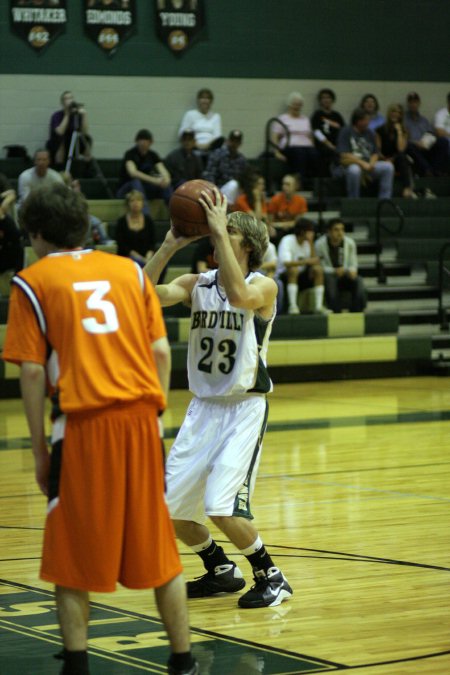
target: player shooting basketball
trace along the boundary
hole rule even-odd
[[[274,606],[291,597],[292,590],[285,577],[273,562],[251,521],[250,501],[253,493],[267,420],[268,408],[266,396],[273,388],[265,363],[271,327],[274,319],[277,287],[274,281],[257,272],[268,244],[267,227],[248,214],[237,212],[227,217],[227,202],[214,187],[214,200],[204,191],[200,201],[206,213],[219,269],[200,274],[186,274],[165,285],[155,286],[163,307],[185,302],[191,306],[191,321],[188,356],[189,385],[194,397],[167,460],[167,500],[178,537],[202,558],[207,574],[187,584],[188,597],[197,598],[241,590],[246,585],[241,571],[214,541],[204,523],[207,515],[251,563],[255,582],[252,588],[240,597],[238,604],[243,608]],[[156,285],[164,267],[177,251],[191,242],[193,238],[178,237],[175,231],[169,231],[161,247],[144,269]]]

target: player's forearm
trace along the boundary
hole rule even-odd
[[[22,397],[31,437],[33,454],[37,457],[44,455],[48,452],[47,447],[44,422],[45,414],[45,372],[44,367],[38,364],[30,362],[24,362],[21,367],[21,372],[20,381]]]
[[[169,344],[167,338],[161,338],[153,343],[152,346],[157,370],[160,383],[167,401],[169,392],[171,367],[171,353]]]
[[[215,246],[215,254],[217,258],[219,266],[221,283],[223,284],[227,297],[231,304],[238,306],[244,301],[248,292],[248,287],[246,283],[242,272],[235,256],[229,240],[228,234],[225,232],[222,234],[215,235],[213,239]]]
[[[156,285],[164,268],[179,248],[174,245],[174,244],[164,241],[162,245],[145,265],[144,270],[154,285]]]

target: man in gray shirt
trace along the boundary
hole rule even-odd
[[[359,199],[361,184],[367,185],[373,181],[378,183],[378,199],[388,198],[392,196],[394,172],[394,167],[392,163],[385,161],[380,161],[374,133],[368,127],[370,119],[368,113],[358,108],[352,113],[351,125],[341,129],[338,138],[336,151],[340,159],[340,165],[333,170],[334,177],[345,177],[348,197]]]
[[[325,296],[328,308],[337,313],[342,312],[342,294],[345,290],[351,294],[350,307],[350,312],[362,312],[366,304],[366,294],[362,280],[358,273],[358,266],[356,245],[353,239],[345,235],[345,226],[340,218],[334,218],[329,221],[326,234],[317,240],[315,244],[316,255],[320,258],[324,273],[325,281]]]
[[[50,162],[50,154],[48,150],[44,149],[40,149],[35,152],[34,159],[34,166],[24,171],[19,175],[18,181],[19,207],[31,191],[44,186],[48,186],[57,183],[63,183],[63,179],[59,173],[49,168]]]

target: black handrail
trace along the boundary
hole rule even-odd
[[[403,229],[405,217],[401,208],[392,199],[382,199],[378,201],[376,213],[376,268],[378,280],[379,283],[386,283],[387,276],[380,258],[381,256],[381,229],[392,234],[400,234]],[[396,231],[391,230],[381,223],[381,214],[383,207],[388,205],[394,209],[399,218],[399,225]]]
[[[440,250],[439,257],[439,285],[438,308],[438,317],[441,329],[442,330],[448,330],[449,324],[447,317],[446,309],[443,305],[444,281],[444,272],[450,273],[445,267],[445,255],[446,251],[450,248],[450,242],[445,243]]]
[[[274,122],[278,123],[283,128],[286,133],[286,148],[290,142],[290,132],[287,126],[277,117],[272,117],[267,122],[265,128],[265,139],[264,162],[264,169],[263,171],[267,189],[271,189],[270,174],[270,153],[272,148],[280,149],[278,145],[273,141],[271,139],[271,133],[270,135],[271,126]]]

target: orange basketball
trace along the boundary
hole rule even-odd
[[[205,235],[209,233],[209,228],[204,208],[198,201],[201,196],[201,191],[206,191],[215,204],[215,197],[213,191],[214,185],[206,180],[196,179],[184,183],[175,190],[170,200],[169,206],[170,216],[175,230],[182,236],[189,237],[194,236]]]

